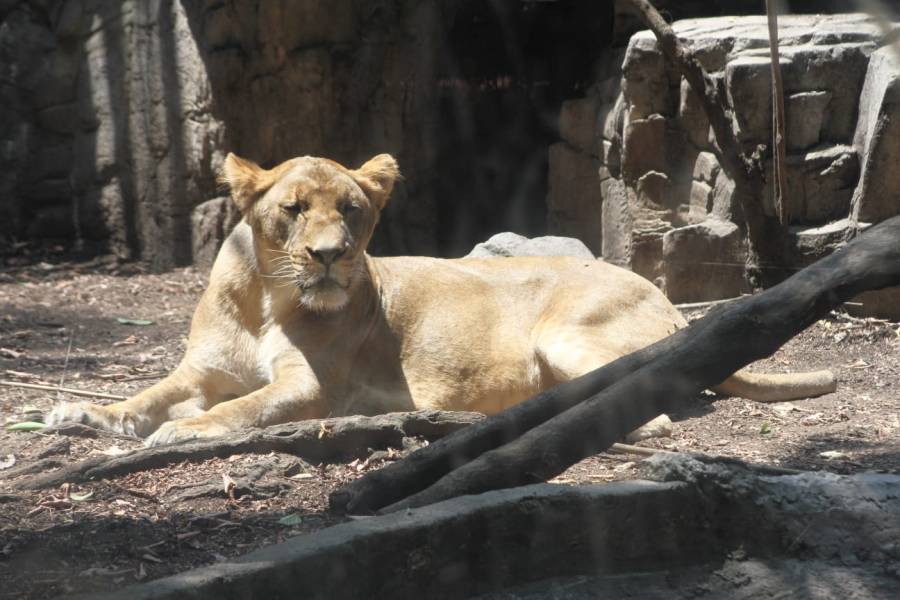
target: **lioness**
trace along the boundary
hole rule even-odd
[[[85,403],[65,403],[51,411],[49,424],[72,420],[107,429],[146,437],[149,446],[308,418],[422,409],[467,410],[493,414],[563,380],[571,379],[669,335],[686,321],[657,288],[639,276],[605,262],[561,257],[444,260],[424,257],[372,258],[364,252],[400,172],[394,158],[382,153],[354,171],[324,158],[298,157],[269,170],[229,153],[222,174],[244,218],[222,246],[194,316],[185,357],[173,374],[132,398],[106,407]],[[729,393],[770,401],[832,392],[835,380],[828,372],[774,376],[740,372],[720,386]]]

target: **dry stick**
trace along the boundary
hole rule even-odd
[[[367,455],[369,449],[400,448],[404,437],[421,436],[431,440],[444,436],[485,419],[481,413],[436,411],[401,412],[369,417],[357,416],[310,420],[233,433],[215,438],[193,440],[183,443],[141,449],[113,457],[95,457],[15,483],[16,489],[43,489],[60,485],[117,476],[143,470],[157,468],[184,461],[196,462],[217,457],[227,457],[234,454],[279,452],[296,455],[311,462],[320,462],[338,457]],[[0,473],[3,478],[11,478],[35,472],[31,464]]]
[[[783,83],[779,52],[777,12],[776,0],[766,0],[766,6],[771,62],[772,85],[773,121],[774,167],[775,175],[773,198],[780,223],[783,227],[787,227],[790,217],[786,197],[787,184],[786,165],[786,148],[785,113]]]
[[[62,392],[77,396],[99,398],[118,400],[126,400],[128,396],[70,388],[58,386],[25,383],[6,380],[0,380],[0,385],[8,387],[12,387],[37,390]]]
[[[720,382],[743,366],[773,353],[785,342],[844,301],[864,291],[900,284],[900,215],[878,225],[839,250],[763,293],[715,308],[709,315],[653,346],[662,350],[655,360],[611,386],[503,446],[486,453],[452,471],[426,489],[382,509],[386,512],[425,505],[462,495],[535,483],[554,477],[582,458],[608,448],[621,436],[659,414],[678,408],[686,398]]]
[[[675,307],[680,310],[690,310],[694,309],[707,308],[718,305],[732,302],[740,299],[750,294],[745,294],[735,297],[708,301],[676,304]]]
[[[673,454],[677,452],[661,449],[644,447],[619,443],[614,443],[609,449],[609,451],[624,454],[631,454],[645,456],[653,456],[657,454]]]

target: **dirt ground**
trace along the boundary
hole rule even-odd
[[[327,512],[327,493],[364,472],[381,466],[383,460],[313,465],[288,455],[240,456],[181,464],[102,481],[37,492],[18,491],[4,472],[45,459],[73,461],[100,454],[112,455],[141,446],[140,441],[107,435],[92,439],[2,429],[0,439],[0,598],[45,598],[60,594],[114,589],[244,554],[258,547],[314,531],[343,520]],[[53,251],[36,256],[5,257],[0,268],[0,379],[16,382],[57,385],[128,396],[157,380],[174,367],[181,356],[192,310],[205,284],[205,277],[190,268],[159,275],[146,273],[138,266],[103,258],[69,263]],[[900,325],[836,315],[819,322],[756,368],[775,371],[833,368],[839,380],[839,391],[821,398],[767,405],[734,398],[698,397],[674,418],[673,435],[640,442],[647,447],[721,455],[796,469],[821,469],[839,473],[900,471]],[[0,416],[5,424],[37,420],[58,401],[78,400],[73,395],[0,386]],[[634,477],[641,455],[601,454],[582,461],[554,480],[560,483],[598,483]],[[248,494],[229,498],[222,481],[249,478],[256,482]]]

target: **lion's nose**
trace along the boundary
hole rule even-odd
[[[309,255],[314,259],[327,266],[333,263],[346,252],[346,248],[345,244],[340,246],[323,246],[314,248],[308,247],[306,249]]]

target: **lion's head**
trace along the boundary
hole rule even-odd
[[[225,160],[222,180],[230,186],[233,199],[252,228],[260,266],[264,274],[296,287],[300,304],[315,311],[334,311],[344,307],[364,268],[364,254],[379,216],[400,174],[396,161],[388,154],[378,155],[356,170],[350,170],[329,159],[310,157],[295,158],[268,170],[230,153]]]

